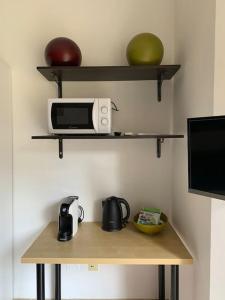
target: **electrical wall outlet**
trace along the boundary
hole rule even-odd
[[[88,267],[88,271],[98,271],[98,265],[94,264],[89,264]]]

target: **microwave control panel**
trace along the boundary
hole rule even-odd
[[[104,133],[111,133],[111,110],[112,112],[111,105],[111,99],[107,98],[106,99],[102,98],[100,98],[99,100],[98,98],[99,104],[99,110],[98,108],[99,116],[99,125],[98,123],[99,129],[98,127],[99,132]]]

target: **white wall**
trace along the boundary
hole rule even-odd
[[[2,0],[1,18],[2,28],[7,28],[7,34],[4,34],[0,49],[0,54],[12,67],[13,87],[14,155],[14,181],[15,265],[14,270],[15,280],[14,289],[16,298],[35,297],[35,266],[20,265],[20,256],[45,225],[57,216],[57,204],[60,199],[71,194],[79,195],[81,203],[85,210],[85,221],[101,219],[101,200],[113,194],[126,198],[131,205],[132,215],[144,205],[161,207],[166,213],[170,214],[171,194],[171,141],[164,141],[161,160],[156,158],[155,141],[66,141],[64,145],[64,160],[58,160],[58,145],[53,141],[31,141],[31,135],[47,134],[47,98],[56,96],[56,85],[47,81],[36,71],[36,66],[45,64],[43,53],[48,41],[57,36],[68,36],[78,43],[83,54],[83,65],[126,65],[125,50],[129,41],[136,33],[149,31],[159,35],[165,46],[165,55],[163,63],[173,63],[174,29],[173,25],[174,15],[173,0],[68,0],[63,2],[50,0],[31,1],[27,0],[16,1],[10,0]],[[114,130],[157,132],[169,132],[172,124],[172,82],[165,82],[163,86],[163,103],[157,103],[156,82],[98,82],[94,83],[65,83],[64,96],[71,97],[112,97],[120,108],[120,112],[114,116]],[[101,266],[98,274],[87,272],[87,266],[64,266],[63,271],[63,298],[156,298],[157,293],[156,286],[157,276],[155,267],[119,267]],[[51,289],[47,289],[46,298],[52,297]],[[47,274],[47,283],[51,280]]]
[[[205,300],[209,300],[210,272],[210,257],[211,207],[210,198],[203,197],[188,193],[187,166],[187,157],[186,118],[191,117],[213,115],[213,93],[214,59],[215,1],[211,0],[188,1],[182,0],[177,0],[175,12],[175,61],[182,64],[182,68],[175,80],[174,93],[174,132],[185,133],[185,139],[180,143],[174,142],[174,158],[173,162],[174,168],[174,186],[172,213],[173,215],[173,223],[192,251],[194,258],[194,268],[182,268],[181,292],[181,299]],[[183,291],[182,286],[186,287]]]
[[[225,255],[224,251],[225,247],[225,240],[223,237],[225,230],[225,202],[217,199],[212,199],[211,216],[211,271],[210,294],[210,300],[223,300],[225,297],[224,273],[225,263]],[[216,0],[216,15],[215,38],[215,63],[214,86],[214,115],[225,115],[225,105],[224,101],[225,95],[225,87],[224,83],[225,73],[225,59],[224,55],[225,47],[225,19],[224,21],[225,3],[221,0]]]
[[[11,75],[10,68],[4,62],[0,61],[0,132],[1,137],[0,160],[0,233],[1,240],[0,247],[0,299],[8,300],[12,299],[12,257],[12,246],[13,242],[12,231],[12,221],[13,223],[12,214],[12,114],[11,91]]]

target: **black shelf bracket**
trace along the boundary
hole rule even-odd
[[[54,73],[53,72],[53,76],[58,88],[58,98],[62,98],[62,80],[60,76],[58,74]]]
[[[158,98],[158,102],[161,102],[162,94],[161,90],[162,92],[162,85],[163,81],[161,73],[158,77],[157,82],[157,90]]]
[[[61,138],[59,138],[59,158],[62,159],[63,157],[63,139]]]
[[[164,144],[164,138],[157,138],[157,142],[156,140],[157,144],[157,158],[160,158],[161,156],[161,146],[163,142]]]

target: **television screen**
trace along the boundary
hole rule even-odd
[[[192,118],[188,119],[188,159],[189,191],[200,194],[217,198],[225,199],[225,175],[225,116],[216,116],[214,117],[210,117]]]

